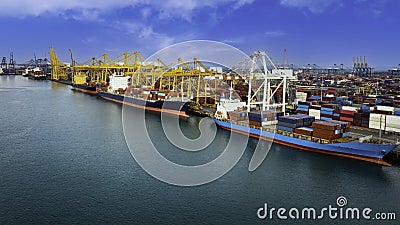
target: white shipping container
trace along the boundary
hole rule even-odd
[[[386,118],[386,127],[394,128],[399,129],[400,129],[400,116],[398,116],[388,115]]]
[[[320,110],[313,109],[309,109],[309,116],[314,116],[316,120],[317,118],[319,121],[320,117]]]
[[[382,122],[386,121],[385,120],[383,117],[382,120],[378,118],[370,118],[370,120],[368,121],[374,122],[378,122],[376,123]]]
[[[386,115],[379,114],[373,113],[370,114],[369,124],[369,128],[374,129],[380,129],[384,130],[385,129],[386,121]]]
[[[381,120],[383,123],[386,119],[386,117],[387,115],[372,113],[370,113],[370,117],[369,121],[372,122],[370,121],[378,122],[378,124]],[[382,120],[381,118],[382,116]]]
[[[307,97],[307,93],[303,92],[296,92],[296,97],[301,96],[303,96]]]
[[[388,111],[393,113],[394,111],[394,107],[386,106],[378,106],[380,105],[376,106],[376,109],[379,110],[384,111]]]
[[[274,125],[278,124],[278,121],[276,120],[274,121],[270,121],[262,122],[262,126]]]
[[[342,110],[347,110],[357,112],[358,108],[357,107],[349,106],[344,106],[343,105]]]
[[[300,101],[305,102],[307,99],[307,93],[303,92],[296,92],[296,103],[298,103]]]
[[[380,129],[384,130],[385,128],[385,122],[383,122],[380,124],[379,122],[369,121],[369,128],[374,129]]]
[[[110,78],[109,88],[109,92],[112,92],[117,90],[121,88],[124,89],[126,89],[128,87],[129,83],[129,78],[131,77],[127,76],[111,75]]]
[[[399,133],[400,133],[400,128],[386,127],[386,131],[394,132]]]
[[[298,106],[298,102],[305,102],[306,100],[306,98],[296,98],[295,102]]]

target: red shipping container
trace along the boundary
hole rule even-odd
[[[354,120],[354,118],[345,117],[341,116],[340,119],[342,121],[353,122]]]
[[[356,113],[354,111],[348,110],[340,110],[340,114],[350,115],[354,115]]]

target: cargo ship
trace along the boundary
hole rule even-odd
[[[303,114],[289,115],[285,115],[285,112],[273,110],[247,110],[253,108],[247,103],[243,102],[238,99],[223,99],[218,103],[216,112],[212,117],[216,124],[220,127],[230,131],[273,142],[274,143],[297,149],[361,160],[387,166],[392,165],[384,160],[385,156],[398,147],[396,144],[377,144],[369,142],[368,138],[359,138],[357,139],[350,137],[350,122],[335,120],[324,121],[315,119],[315,117]]]
[[[86,93],[92,95],[97,95],[97,88],[95,84],[91,83],[86,83],[81,85],[77,84],[73,84],[72,86],[72,90],[81,92]]]
[[[97,94],[104,99],[126,105],[151,111],[160,112],[177,115],[184,117],[189,117],[186,113],[190,102],[190,100],[182,97],[176,96],[168,95],[164,92],[160,92],[155,90],[151,90],[147,88],[137,87],[132,87],[130,84],[130,77],[122,75],[114,75],[116,74],[110,76],[110,81],[108,86],[104,88],[98,88]]]
[[[298,149],[331,155],[345,157],[374,163],[386,166],[392,165],[384,160],[385,156],[399,146],[397,144],[384,144],[381,142],[374,143],[372,136],[368,136],[359,138],[352,137],[350,130],[351,122],[347,120],[341,122],[337,104],[324,104],[316,120],[316,116],[306,115],[311,107],[308,103],[303,105],[300,104],[297,110],[299,114],[293,115],[287,115],[286,110],[286,105],[287,93],[295,89],[290,87],[290,81],[298,80],[290,69],[281,69],[277,68],[265,52],[258,51],[251,57],[253,61],[249,76],[246,77],[246,82],[248,86],[246,102],[241,101],[240,97],[230,96],[226,99],[219,99],[216,112],[212,117],[216,124],[220,127],[227,130],[260,139],[271,141],[274,143]],[[261,64],[262,70],[257,70],[257,64]],[[266,63],[268,62],[273,68],[271,71]],[[341,113],[348,113],[346,110]],[[342,119],[346,119],[343,114]]]
[[[397,147],[397,145],[352,142],[336,143],[321,143],[310,141],[313,137],[302,135],[305,139],[299,137],[295,137],[292,132],[286,132],[278,133],[278,130],[268,130],[265,128],[253,126],[252,127],[248,126],[244,123],[237,123],[233,121],[217,119],[218,118],[213,118],[218,126],[224,129],[261,139],[271,141],[274,143],[290,147],[297,149],[344,157],[366,161],[386,166],[391,166],[391,164],[387,162],[382,158]]]

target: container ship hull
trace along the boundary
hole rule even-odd
[[[92,95],[97,95],[96,87],[87,86],[83,85],[73,85],[72,88],[72,90],[81,92],[86,93]]]
[[[261,139],[272,141],[277,144],[279,144],[297,149],[344,157],[356,159],[370,162],[386,166],[391,166],[391,164],[383,160],[383,157],[397,147],[396,145],[374,144],[367,143],[349,142],[345,143],[323,144],[301,139],[274,133],[254,128],[251,128],[244,126],[224,121],[218,119],[214,119],[217,125],[224,129]]]
[[[189,117],[186,113],[188,108],[189,102],[175,101],[161,100],[151,101],[139,98],[131,97],[112,93],[101,91],[96,93],[101,97],[107,100],[130,106],[147,110],[151,111],[160,112],[177,115],[184,117]]]
[[[46,80],[47,79],[46,75],[28,75],[29,80],[30,79],[37,80]]]

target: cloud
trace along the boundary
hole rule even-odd
[[[315,14],[321,13],[323,12],[329,7],[335,4],[340,6],[342,5],[341,0],[280,0],[281,5],[289,7],[304,8]]]
[[[280,37],[285,35],[286,34],[282,31],[276,30],[278,31],[267,31],[263,34],[267,37]]]
[[[97,41],[97,37],[93,36],[89,36],[91,37],[88,37],[84,39],[83,39],[80,41],[84,44],[94,43],[93,42]]]
[[[142,9],[141,12],[143,18],[146,19],[151,15],[151,9],[148,7],[146,7]]]
[[[234,37],[236,38],[231,38],[225,39],[221,41],[222,43],[235,44],[240,44],[246,42],[246,38],[242,37]]]
[[[251,4],[255,1],[253,0],[240,0],[236,1],[236,2],[233,7],[235,9],[241,8],[243,6],[247,4]]]
[[[192,39],[196,36],[194,33],[180,33],[182,34],[172,36],[161,32],[155,31],[152,26],[142,22],[122,21],[114,21],[109,28],[114,29],[123,34],[133,38],[137,41],[141,43],[146,43],[147,46],[151,46],[155,49],[163,48],[177,42]]]
[[[152,13],[157,13],[158,17],[163,19],[168,18],[181,18],[190,21],[194,12],[207,8],[215,8],[222,7],[230,8],[235,10],[247,4],[251,4],[254,0],[221,0],[217,1],[213,0],[166,0],[162,1],[156,0],[66,0],[38,0],[34,1],[30,0],[2,0],[2,10],[0,10],[0,16],[15,17],[23,18],[28,16],[53,15],[66,15],[66,11],[75,15],[70,17],[78,20],[87,19],[92,20],[98,18],[102,15],[120,9],[124,9],[128,8],[134,12],[139,11],[144,19],[151,16]],[[22,6],[24,10],[20,10]]]

